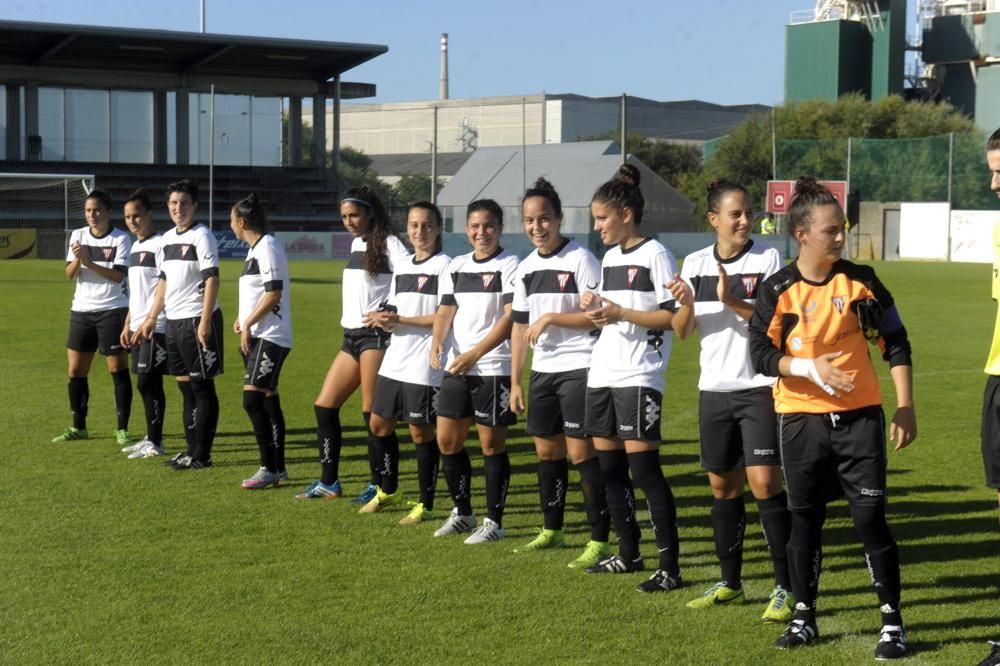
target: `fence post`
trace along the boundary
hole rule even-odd
[[[948,237],[946,258],[949,263],[952,259],[952,234],[951,215],[952,193],[953,163],[954,132],[949,132],[948,172],[947,199],[949,208],[948,229]]]

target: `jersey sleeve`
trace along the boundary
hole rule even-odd
[[[650,277],[652,281],[657,301],[662,309],[675,312],[680,308],[671,292],[665,285],[672,281],[677,273],[677,263],[669,249],[665,249],[654,256],[650,270]]]
[[[459,265],[459,260],[452,260],[445,268],[445,270],[441,273],[439,281],[439,305],[452,306],[457,306],[457,302],[454,294],[454,274],[458,271]]]
[[[405,246],[399,238],[393,235],[388,237],[387,244],[387,249],[389,258],[390,268],[395,272],[397,266],[401,265],[410,259],[411,255]]]
[[[116,243],[116,254],[113,261],[113,269],[126,274],[130,265],[131,240],[128,235],[123,233],[119,236],[119,240]]]
[[[213,234],[206,229],[204,233],[196,240],[196,248],[200,271],[203,278],[207,278],[219,275],[219,263],[217,243]]]
[[[521,263],[516,271],[512,307],[512,319],[515,323],[526,324],[530,322],[530,304],[528,300],[525,281],[526,276]]]
[[[600,288],[601,276],[601,267],[596,257],[590,251],[585,248],[581,248],[581,253],[582,257],[577,269],[577,273],[576,277],[578,292],[581,295],[588,291],[595,291]]]
[[[278,250],[275,243],[268,243],[257,258],[263,287],[266,292],[277,291],[283,290],[286,277],[285,273],[285,269],[278,254]]]
[[[873,272],[870,287],[882,309],[882,317],[879,327],[878,345],[882,353],[883,359],[887,361],[892,368],[898,365],[912,365],[912,353],[907,333],[893,298],[890,293]]]
[[[755,372],[766,376],[779,377],[779,362],[784,354],[775,346],[770,334],[771,325],[776,313],[777,300],[779,292],[775,287],[775,281],[770,279],[765,281],[759,289],[748,328],[749,334],[749,350],[752,364]]]
[[[504,262],[501,267],[502,293],[502,303],[505,305],[512,304],[514,298],[515,284],[519,262],[515,256],[510,256]]]
[[[768,260],[762,280],[765,280],[783,267],[784,263],[778,250],[772,247],[767,252]]]

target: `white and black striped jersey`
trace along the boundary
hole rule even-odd
[[[700,374],[699,389],[709,391],[733,391],[773,385],[776,379],[755,373],[749,354],[748,322],[717,300],[718,266],[722,265],[727,274],[730,292],[752,305],[756,302],[757,292],[763,281],[783,266],[778,250],[749,241],[738,255],[730,259],[720,260],[715,244],[697,251],[685,257],[680,276],[691,286],[695,296],[694,313],[700,336]]]
[[[238,318],[241,325],[256,308],[260,300],[266,292],[281,291],[280,301],[269,312],[250,327],[250,336],[268,341],[285,348],[292,348],[292,336],[288,266],[283,244],[270,234],[264,234],[249,250],[239,280],[239,305]]]
[[[105,268],[113,269],[127,276],[131,243],[129,235],[122,230],[112,227],[101,237],[95,236],[89,226],[72,231],[66,260],[68,264],[75,260],[71,247],[78,242],[94,263]],[[124,279],[119,283],[110,280],[81,265],[76,281],[76,285],[71,310],[78,312],[97,312],[129,307],[128,280]]]
[[[434,315],[441,300],[441,277],[451,262],[451,257],[438,253],[421,261],[411,258],[397,266],[394,275],[388,305],[405,317],[417,317]],[[379,375],[405,383],[440,387],[443,371],[431,369],[429,362],[429,353],[432,340],[432,328],[400,324],[392,333],[391,341],[380,367]]]
[[[352,242],[350,259],[342,274],[342,288],[343,292],[341,326],[346,329],[362,328],[366,325],[361,321],[364,314],[377,310],[385,305],[389,296],[392,274],[397,266],[406,262],[410,255],[403,243],[398,237],[392,235],[387,238],[386,246],[389,262],[388,271],[372,277],[363,269],[363,259],[367,244],[363,238],[355,237]]]
[[[580,313],[580,297],[587,290],[596,290],[600,282],[600,265],[592,253],[571,239],[566,239],[556,251],[545,256],[536,249],[517,266],[512,317],[516,323],[531,324],[547,313]],[[551,373],[588,368],[592,350],[598,334],[597,330],[582,330],[549,325],[533,348],[532,371]]]
[[[204,224],[197,223],[180,232],[175,228],[168,231],[163,235],[159,260],[161,271],[160,277],[166,281],[165,300],[165,312],[168,320],[179,320],[201,316],[202,312],[205,281],[210,277],[219,275],[219,263],[217,243],[213,234]]]
[[[448,367],[457,356],[470,350],[483,339],[505,314],[504,306],[513,302],[514,283],[518,261],[515,255],[499,247],[497,252],[489,258],[476,260],[473,253],[462,255],[452,260],[442,277],[441,304],[458,307],[446,345],[447,359],[443,367]],[[510,342],[508,338],[485,355],[469,370],[468,375],[493,376],[510,375]]]
[[[163,237],[156,232],[144,239],[137,239],[131,246],[130,265],[128,270],[130,330],[134,332],[141,326],[148,314],[159,279],[160,270],[157,260]],[[165,333],[166,314],[161,312],[156,322],[155,333]]]
[[[645,387],[662,392],[672,343],[672,331],[653,330],[624,320],[603,328],[591,356],[592,360],[588,377],[588,387],[600,388]],[[647,238],[626,251],[616,246],[607,251],[603,259],[600,296],[628,309],[650,311],[661,309],[676,311],[678,307],[671,293],[665,285],[673,279],[677,271],[676,261],[670,251],[653,238]]]

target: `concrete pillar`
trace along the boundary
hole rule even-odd
[[[302,166],[303,159],[302,132],[302,97],[289,97],[288,134],[288,166],[294,167],[298,167]]]
[[[22,160],[20,145],[20,139],[22,135],[20,117],[20,105],[21,87],[16,84],[8,84],[5,86],[6,92],[6,106],[5,110],[6,126],[6,135],[5,158],[12,161]]]
[[[36,161],[41,159],[41,139],[39,126],[38,103],[38,82],[28,82],[25,86],[25,119],[26,151],[25,160]]]
[[[189,95],[187,91],[182,91],[178,90],[176,93],[176,106],[175,110],[176,126],[176,161],[178,165],[186,165],[190,164],[190,129],[189,106]]]
[[[334,79],[334,85],[332,141],[332,164],[335,193],[338,199],[340,195],[340,142],[341,126],[340,122],[341,100],[341,78],[338,74]]]
[[[153,163],[158,165],[167,164],[168,159],[167,132],[167,95],[166,91],[156,89],[153,93]]]
[[[326,133],[325,94],[321,94],[313,96],[313,165],[318,168],[325,168],[326,142]]]

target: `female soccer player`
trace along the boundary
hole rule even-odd
[[[252,425],[260,456],[260,465],[256,473],[242,482],[244,489],[262,489],[279,483],[285,476],[284,452],[285,424],[278,393],[279,376],[284,362],[291,350],[292,334],[288,264],[282,243],[268,232],[264,209],[254,192],[231,208],[230,226],[236,237],[250,246],[239,282],[239,312],[232,329],[240,336],[240,349],[245,364],[243,405]]]
[[[897,408],[888,431],[897,451],[911,443],[917,434],[913,401],[910,345],[894,301],[871,267],[856,265],[840,258],[845,238],[844,214],[831,192],[811,178],[799,178],[789,212],[789,231],[800,246],[798,258],[766,280],[760,288],[750,325],[750,352],[756,372],[779,378],[774,388],[774,401],[779,423],[779,441],[792,521],[791,534],[787,549],[795,597],[794,618],[774,644],[783,650],[810,644],[818,638],[815,614],[821,564],[821,534],[831,485],[846,494],[856,531],[863,544],[867,563],[880,604],[882,627],[875,653],[877,660],[903,657],[906,642],[900,610],[899,553],[886,521],[886,455],[885,426],[879,382],[866,343],[875,341],[889,365],[896,392]]]
[[[452,260],[442,277],[441,300],[433,325],[433,336],[429,357],[431,368],[445,369],[438,400],[437,432],[445,477],[455,505],[449,517],[433,535],[442,537],[475,529],[476,519],[471,507],[471,462],[464,445],[470,426],[475,422],[483,454],[486,485],[487,515],[482,524],[464,542],[471,545],[495,541],[504,538],[502,521],[510,477],[510,463],[505,444],[507,427],[517,421],[510,409],[510,315],[517,258],[499,245],[502,228],[502,210],[494,200],[476,200],[468,205],[466,232],[474,251]]]
[[[135,347],[130,341],[146,317],[152,303],[159,279],[160,268],[157,261],[163,237],[154,231],[151,200],[145,191],[139,189],[127,198],[124,208],[125,224],[137,240],[131,245],[130,265],[128,270],[129,290],[129,309],[120,336],[121,344],[132,351],[132,371],[137,377],[136,385],[143,400],[146,423],[146,434],[143,440],[122,448],[130,459],[150,458],[163,455],[162,436],[166,399],[162,380],[166,370],[165,316],[161,313],[157,320],[151,339],[140,339]]]
[[[342,489],[339,479],[339,466],[342,438],[339,409],[360,385],[364,424],[367,429],[377,375],[391,335],[382,329],[366,326],[365,314],[384,307],[389,295],[392,274],[396,267],[406,262],[409,254],[393,227],[384,206],[375,191],[367,186],[348,190],[340,205],[340,211],[345,228],[354,236],[351,247],[351,256],[342,276],[343,295],[341,324],[344,329],[343,346],[330,365],[314,407],[317,421],[317,436],[322,476],[295,497],[302,499],[341,497]],[[369,464],[372,483],[353,501],[364,505],[376,496],[379,477],[372,444],[369,437]]]
[[[633,497],[628,482],[630,469],[633,481],[645,494],[659,552],[659,569],[637,588],[645,592],[671,591],[682,584],[679,566],[676,506],[672,492],[663,474],[659,457],[661,401],[672,336],[670,329],[676,303],[666,285],[676,276],[676,261],[670,252],[656,240],[640,233],[644,200],[639,185],[639,172],[633,165],[623,164],[616,177],[599,187],[592,200],[591,211],[603,244],[612,246],[603,258],[600,292],[586,291],[580,302],[592,324],[602,330],[592,353],[586,396],[586,432],[593,437],[606,487],[608,505],[619,541],[620,555],[611,555],[586,570],[591,573],[623,573],[643,570],[644,564],[639,552],[639,530],[635,521]]]
[[[430,349],[434,316],[440,301],[441,280],[451,258],[442,253],[442,218],[438,207],[426,200],[409,204],[407,215],[407,234],[415,253],[412,258],[396,265],[387,309],[367,313],[365,320],[368,325],[377,326],[392,333],[391,343],[379,371],[370,421],[380,477],[376,496],[361,508],[361,512],[372,513],[398,501],[399,443],[394,431],[398,420],[406,419],[416,451],[419,500],[399,523],[403,525],[418,524],[429,519],[434,506],[439,460],[435,429],[437,395],[441,384],[442,370],[430,368],[426,360]]]
[[[152,339],[160,312],[165,312],[167,320],[166,330],[167,372],[175,376],[183,398],[183,419],[188,448],[167,462],[177,471],[206,469],[212,465],[211,455],[219,416],[219,405],[214,379],[224,371],[223,316],[218,305],[219,261],[216,239],[206,225],[194,222],[199,200],[199,189],[193,181],[184,179],[168,185],[168,210],[175,227],[164,234],[158,259],[161,271],[153,301],[146,318],[134,335],[133,344],[138,344],[139,338]]]
[[[76,283],[71,309],[69,334],[66,344],[69,376],[68,391],[73,424],[51,441],[56,442],[89,439],[86,421],[89,399],[88,376],[96,350],[106,357],[106,364],[114,385],[117,425],[113,435],[120,446],[129,445],[130,439],[127,431],[132,401],[132,389],[125,349],[121,344],[120,335],[128,309],[128,284],[126,280],[131,242],[127,233],[112,226],[110,219],[111,197],[104,190],[94,190],[85,198],[84,211],[88,226],[72,231],[66,261],[65,276]]]
[[[584,425],[587,372],[597,332],[580,308],[580,295],[600,282],[600,264],[590,251],[560,234],[562,218],[561,200],[552,185],[542,177],[522,197],[522,216],[525,232],[536,248],[517,268],[513,305],[511,410],[520,415],[525,409],[525,400],[520,381],[528,346],[533,347],[526,432],[533,435],[539,461],[538,476],[543,528],[534,540],[513,550],[517,553],[562,546],[566,491],[568,483],[567,452],[579,471],[592,536],[582,555],[568,565],[572,568],[586,568],[611,554],[608,542],[610,523],[600,467],[592,442],[585,436]]]
[[[681,307],[673,317],[673,330],[682,341],[697,327],[700,333],[699,417],[702,467],[707,471],[713,497],[711,517],[723,578],[687,606],[701,608],[744,601],[741,574],[745,525],[744,480],[749,481],[772,558],[776,585],[763,616],[764,621],[789,622],[792,616],[792,599],[785,547],[791,525],[783,489],[771,390],[775,379],[755,373],[750,362],[747,327],[760,284],[783,266],[776,249],[756,244],[749,238],[754,224],[749,193],[740,185],[718,180],[709,187],[707,196],[708,220],[716,234],[716,243],[685,257],[680,277],[668,285]]]

